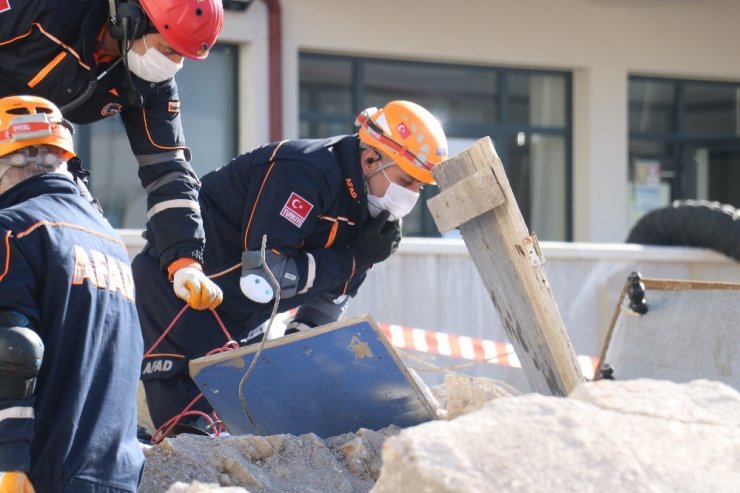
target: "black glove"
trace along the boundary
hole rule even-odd
[[[349,248],[353,255],[357,267],[368,267],[373,264],[381,262],[389,257],[397,249],[401,239],[401,228],[400,221],[388,221],[389,211],[382,211],[377,217],[368,222],[359,234],[350,245]]]

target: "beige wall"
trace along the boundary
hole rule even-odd
[[[574,240],[590,242],[622,242],[627,232],[627,78],[630,74],[740,81],[740,65],[736,60],[739,41],[740,0],[458,0],[452,1],[424,0],[282,0],[283,20],[284,136],[295,137],[298,131],[298,54],[301,50],[426,61],[529,68],[546,68],[573,71]],[[240,146],[244,150],[269,140],[267,96],[267,9],[265,3],[257,0],[244,14],[228,12],[221,40],[242,43],[240,93],[241,127]]]

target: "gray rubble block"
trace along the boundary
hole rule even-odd
[[[724,384],[700,380],[682,384],[644,379],[625,382],[607,381],[585,383],[576,387],[569,398],[550,397],[534,394],[493,400],[480,410],[450,421],[435,421],[404,430],[399,435],[388,438],[382,448],[383,468],[372,493],[407,491],[437,493],[577,491],[682,492],[737,492],[740,484],[740,394]]]

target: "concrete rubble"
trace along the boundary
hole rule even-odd
[[[446,414],[454,419],[434,421],[403,430],[393,427],[378,431],[365,430],[324,440],[313,435],[241,436],[215,438],[186,436],[169,439],[147,451],[147,460],[140,493],[188,493],[211,492],[288,493],[292,492],[385,493],[403,491],[436,493],[576,491],[685,492],[736,492],[740,479],[740,393],[725,384],[703,380],[682,384],[653,380],[587,382],[578,386],[567,399],[534,394],[521,395],[501,384],[465,379],[448,380],[445,390],[436,394],[440,402],[447,403]]]

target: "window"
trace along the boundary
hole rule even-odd
[[[740,120],[738,112],[740,111],[740,85],[725,85],[698,83],[687,83],[685,87],[684,104],[684,126],[686,133],[691,134],[714,136],[725,136],[735,138],[740,137]]]
[[[373,106],[380,107],[394,99],[411,100],[427,108],[441,121],[447,135],[451,156],[463,150],[481,137],[490,136],[503,163],[523,215],[529,227],[540,239],[566,241],[571,239],[570,197],[571,193],[571,78],[568,72],[538,71],[404,61],[301,53],[299,58],[300,108],[300,138],[316,138],[355,132],[354,119],[361,110]],[[425,187],[419,204],[404,221],[404,234],[411,236],[440,236],[423,202],[437,192],[436,187]]]
[[[183,111],[181,115],[187,144],[192,154],[191,165],[199,176],[228,162],[236,155],[237,149],[237,86],[237,51],[235,46],[221,44],[214,47],[208,57],[201,61],[187,60],[176,77],[180,99]],[[119,228],[143,228],[146,222],[146,194],[137,175],[138,164],[132,152],[120,118],[115,116],[87,125],[78,127],[77,148],[85,168],[91,169],[90,191],[101,203],[106,217],[113,226]]]
[[[740,84],[641,77],[634,76],[629,78],[629,186],[632,196],[629,205],[629,218],[633,224],[646,212],[669,204],[672,200],[687,199],[711,200],[740,207],[740,136]]]

